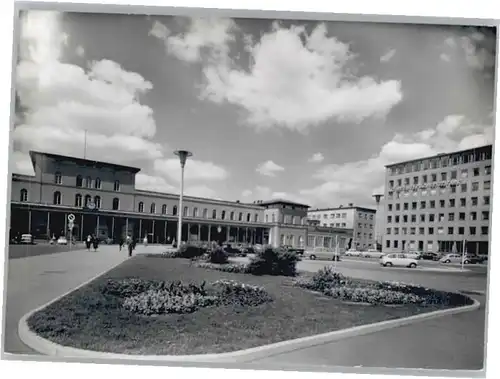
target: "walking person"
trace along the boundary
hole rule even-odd
[[[97,251],[99,245],[99,241],[97,237],[95,236],[93,236],[92,244],[95,252],[96,251]]]
[[[147,247],[148,243],[148,238],[146,235],[143,240],[143,243],[144,247]]]
[[[119,242],[119,251],[121,251],[124,244],[124,242],[123,237],[120,237]]]
[[[92,239],[91,235],[88,235],[86,241],[86,246],[88,251],[90,251],[92,240]]]
[[[133,244],[133,240],[129,238],[126,239],[128,239],[127,244],[128,252],[128,256],[130,257],[132,256],[132,252],[134,247]]]

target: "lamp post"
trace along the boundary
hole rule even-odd
[[[188,157],[192,156],[191,152],[184,150],[178,150],[173,153],[179,157],[180,161],[181,169],[181,176],[180,189],[179,202],[178,219],[177,242],[177,247],[179,248],[181,244],[182,236],[182,226],[183,206],[183,202],[184,180],[184,170],[186,162]]]
[[[376,202],[376,212],[375,223],[376,243],[376,250],[378,250],[377,245],[378,242],[377,241],[380,233],[379,228],[380,230],[377,220],[377,218],[379,214],[379,209],[380,201],[383,196],[383,195],[378,193],[372,195],[374,198]],[[382,248],[382,238],[381,240],[381,250]]]

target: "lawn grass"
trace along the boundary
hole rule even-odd
[[[413,305],[397,307],[349,305],[334,299],[293,286],[291,278],[228,273],[195,267],[187,260],[136,256],[119,265],[102,277],[79,289],[31,316],[28,321],[29,327],[41,336],[56,343],[66,346],[104,352],[151,355],[179,355],[229,352],[311,335],[392,319],[400,318],[444,308],[440,305],[424,307]],[[143,316],[124,310],[118,301],[112,301],[98,290],[109,279],[120,279],[137,278],[155,280],[192,282],[213,281],[220,279],[229,279],[265,287],[275,301],[254,307],[227,306],[203,308],[191,314],[171,314],[152,317]]]

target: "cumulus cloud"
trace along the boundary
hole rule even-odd
[[[244,190],[242,193],[243,198],[244,197],[248,197],[252,196],[253,193],[252,190],[246,189],[248,190]]]
[[[155,21],[150,31],[149,30],[149,35],[151,35],[159,39],[166,40],[170,33],[170,31],[165,25],[158,21]]]
[[[389,141],[383,145],[378,153],[367,159],[340,164],[327,165],[320,168],[313,174],[313,179],[318,180],[320,184],[300,191],[300,195],[307,197],[316,206],[322,206],[331,205],[333,200],[339,205],[351,202],[361,205],[369,206],[374,204],[371,195],[376,192],[383,191],[386,165],[398,162],[427,156],[486,145],[493,142],[493,125],[474,124],[461,115],[450,115],[433,128],[425,129],[419,132],[408,135],[397,134]]]
[[[451,56],[450,58],[449,54],[443,53],[441,53],[440,58],[442,61],[449,62],[451,61]]]
[[[319,163],[323,161],[324,159],[324,158],[323,154],[318,152],[318,153],[313,154],[313,155],[309,160],[309,162],[315,163]]]
[[[235,41],[234,22],[226,20],[199,21],[195,19],[187,32],[179,36],[167,37],[168,52],[187,62],[197,62],[201,60],[201,51],[208,50],[211,58],[204,66],[205,81],[202,86],[201,98],[218,103],[227,102],[245,110],[247,124],[258,129],[283,128],[305,132],[311,127],[331,119],[354,122],[358,122],[371,117],[385,117],[392,108],[402,100],[401,82],[395,80],[379,81],[370,76],[354,77],[350,66],[354,57],[348,45],[329,35],[325,24],[320,24],[309,34],[304,27],[294,26],[286,29],[275,23],[271,31],[264,34],[257,40],[245,34],[242,39],[251,63],[249,69],[240,67],[229,58],[230,42]]]
[[[16,71],[16,89],[19,102],[19,108],[24,110],[21,123],[15,127],[13,134],[14,142],[18,152],[17,158],[33,149],[60,154],[82,156],[85,149],[88,158],[119,163],[131,163],[143,159],[148,160],[157,159],[162,156],[163,147],[151,140],[156,135],[156,127],[152,109],[138,101],[141,96],[153,88],[152,83],[137,73],[128,71],[115,62],[106,59],[92,62],[86,69],[75,65],[62,62],[62,47],[68,43],[69,38],[61,29],[61,13],[50,11],[29,11],[23,14],[21,25],[20,61]]]
[[[163,177],[152,175],[147,174],[139,172],[136,176],[136,188],[140,189],[165,193],[179,193],[179,188],[174,186],[166,181]]]
[[[279,172],[285,171],[284,167],[281,166],[277,164],[271,160],[266,161],[266,162],[259,164],[257,168],[256,167],[256,172],[260,173],[262,175],[270,177],[274,177]]]
[[[85,51],[83,47],[79,45],[75,50],[75,52],[79,57],[83,57],[85,53]]]
[[[380,61],[383,62],[388,62],[395,56],[396,50],[394,49],[392,49],[380,57]]]
[[[211,162],[197,160],[195,159],[188,159],[185,168],[185,180],[188,182],[193,181],[222,180],[226,179],[229,175],[226,169]],[[176,157],[171,159],[159,159],[154,162],[154,170],[158,173],[176,182],[180,182],[181,170],[179,161]]]

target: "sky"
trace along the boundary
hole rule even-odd
[[[136,188],[173,193],[179,192],[180,167],[174,150],[187,149],[194,153],[185,166],[185,191],[187,195],[246,202],[279,198],[305,203],[313,207],[334,207],[347,204],[374,207],[373,193],[383,192],[385,165],[404,160],[493,143],[494,77],[496,36],[493,29],[451,26],[286,20],[201,18],[138,15],[57,13],[48,11],[30,11],[22,15],[16,72],[16,113],[13,137],[12,173],[33,174],[28,152],[35,150],[141,167],[136,179]]]

